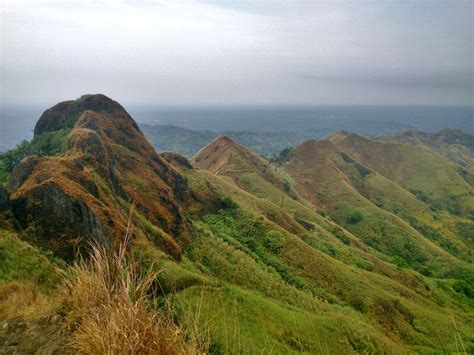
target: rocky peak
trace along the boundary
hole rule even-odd
[[[62,129],[69,129],[73,128],[81,114],[87,110],[112,115],[115,117],[123,117],[132,120],[131,124],[138,128],[136,124],[123,107],[117,102],[102,94],[95,94],[93,95],[84,95],[79,98],[80,99],[61,102],[46,110],[41,116],[34,128],[34,135],[40,135],[47,132],[50,132]]]
[[[149,232],[140,221],[132,221],[135,235],[145,235],[174,257],[179,258],[180,248],[176,238],[187,233],[188,228],[180,203],[187,197],[187,187],[182,175],[160,156],[146,139],[132,118],[121,105],[103,95],[86,95],[74,101],[67,101],[54,106],[43,113],[35,128],[36,135],[61,129],[71,129],[68,140],[69,150],[62,156],[28,157],[14,169],[9,186],[11,192],[12,210],[27,235],[35,235],[34,241],[66,259],[73,259],[76,243],[92,240],[103,242],[110,242],[125,235],[130,206],[134,206],[136,213],[163,232]]]

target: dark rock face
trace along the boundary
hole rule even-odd
[[[52,183],[36,186],[28,195],[12,200],[12,211],[23,228],[28,229],[27,238],[33,238],[33,242],[51,250],[58,256],[66,260],[73,260],[76,248],[89,241],[102,244],[111,243],[112,239],[96,214],[83,202],[69,196],[58,186]]]
[[[62,102],[45,111],[36,124],[34,130],[34,135],[40,135],[46,132],[50,132],[62,129],[68,129],[73,128],[81,113],[87,110],[103,113],[116,115],[117,114],[123,114],[131,118],[125,110],[120,104],[101,94],[95,95],[85,95],[80,98],[81,99]]]
[[[4,211],[10,208],[10,204],[9,193],[1,184],[0,187],[0,211]]]
[[[181,167],[187,169],[193,169],[193,168],[189,160],[184,156],[178,153],[174,152],[163,152],[159,154],[159,155],[169,163],[174,166]]]
[[[11,175],[7,185],[7,189],[11,192],[16,190],[23,184],[33,171],[38,162],[42,159],[38,157],[28,157],[19,164],[13,171]]]

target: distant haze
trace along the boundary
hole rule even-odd
[[[168,1],[104,0],[100,1],[2,0],[1,5],[1,104],[41,104],[49,107],[58,101],[75,98],[85,93],[103,93],[125,104],[171,105],[290,104],[330,104],[473,105],[473,1],[324,1],[196,1]]]
[[[369,136],[402,131],[413,128],[430,132],[446,128],[458,128],[470,133],[474,133],[474,106],[459,107],[447,106],[330,106],[323,105],[315,106],[284,106],[280,105],[254,106],[205,106],[162,106],[124,105],[135,120],[142,124],[179,126],[186,129],[207,130],[221,133],[229,130],[258,132],[264,131],[305,133],[305,137],[321,138],[338,129],[343,129]],[[47,106],[3,105],[0,116],[0,152],[13,148],[24,139],[31,139],[34,125]]]

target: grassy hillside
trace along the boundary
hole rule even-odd
[[[472,352],[474,348],[474,302],[469,175],[461,175],[460,167],[437,154],[412,146],[370,141],[353,143],[351,135],[341,131],[327,140],[306,142],[283,152],[270,162],[228,137],[218,137],[189,160],[176,153],[156,154],[133,120],[119,104],[101,95],[89,95],[60,104],[46,111],[37,126],[35,140],[8,154],[0,200],[0,353],[48,352],[113,353],[122,348],[127,353],[153,354],[250,353],[402,353]],[[431,174],[430,187],[419,184]],[[385,162],[377,154],[387,151]],[[415,175],[405,177],[407,170]]]
[[[331,318],[340,319],[339,330],[333,330],[333,336],[327,332],[332,328],[327,319],[319,318],[317,327],[302,321],[302,314],[294,316],[299,325],[292,339],[300,337],[302,349],[308,351],[315,348],[310,339],[317,335],[327,339],[328,344],[333,344],[332,336],[344,340],[340,351],[382,349],[387,346],[394,352],[399,345],[385,343],[385,337],[400,345],[407,342],[420,349],[432,347],[442,347],[443,340],[435,345],[430,337],[435,334],[443,337],[444,330],[451,328],[447,316],[436,316],[438,312],[444,312],[438,304],[443,302],[443,292],[415,275],[405,275],[411,282],[411,290],[389,278],[337,261],[296,237],[288,234],[271,223],[252,216],[252,212],[232,208],[205,217],[202,228],[211,230],[208,238],[193,244],[189,252],[189,258],[203,266],[206,273],[250,290],[265,297],[266,301],[256,302],[265,304],[290,305],[294,310],[304,309],[308,314],[305,318],[326,314]],[[245,312],[253,313],[252,306],[260,297],[252,296],[254,300],[249,304],[250,293],[244,296],[236,288],[226,292],[227,286],[217,293],[211,291],[214,297],[227,305],[226,297],[232,300],[231,304],[238,309],[207,320],[209,324],[223,334],[223,321],[230,328],[236,316],[245,318],[236,325],[244,332],[255,328],[246,322]],[[257,315],[260,311],[249,320],[257,329],[266,329],[265,340],[262,345],[253,336],[263,336],[260,332],[239,336],[241,340],[231,340],[227,346],[236,346],[234,342],[251,343],[247,347],[268,347],[267,341],[275,337],[268,329],[280,328],[284,318],[271,320]],[[281,339],[275,346],[292,346]],[[208,302],[205,288],[201,299],[203,303]],[[345,329],[348,324],[358,324],[357,331],[353,328]],[[350,334],[356,333],[356,339],[350,340]],[[369,334],[373,332],[377,335],[373,339]],[[256,271],[263,268],[266,272]],[[347,324],[341,319],[347,318]],[[469,326],[464,330],[469,333]],[[238,298],[238,306],[234,305]],[[224,295],[218,296],[222,291]]]
[[[414,130],[378,137],[385,141],[393,141],[426,147],[434,151],[439,153],[454,162],[471,170],[474,170],[474,135],[458,129],[445,129],[434,133],[427,133]]]
[[[454,274],[462,279],[472,273],[472,266],[455,258],[396,215],[397,208],[409,214],[416,211],[420,214],[419,219],[428,218],[430,223],[435,221],[428,206],[419,201],[410,193],[389,180],[356,162],[330,142],[308,142],[282,156],[280,162],[293,179],[289,180],[296,188],[298,196],[314,196],[313,202],[318,208],[326,211],[340,224],[352,231],[359,239],[340,228],[330,230],[330,222],[312,209],[306,216],[311,221],[311,214],[320,216],[312,220],[315,229],[296,232],[299,241],[284,242],[277,255],[284,255],[283,249],[289,253],[287,258],[271,261],[282,278],[301,290],[310,290],[312,295],[337,304],[348,304],[360,311],[367,302],[387,302],[387,294],[393,294],[393,286],[382,286],[387,278],[398,285],[407,285],[409,289],[415,289],[436,304],[445,302],[444,291],[431,289],[433,282],[420,280],[416,275],[399,268],[408,265],[427,274],[434,272],[446,278]],[[220,183],[218,178],[209,176],[219,187],[218,191],[228,194],[239,203],[254,208],[258,205],[247,192],[257,200],[273,200],[274,215],[283,210],[294,218],[295,214],[283,205],[276,203],[275,196],[280,196],[284,193],[275,186],[266,195],[261,187],[273,179],[264,172],[280,169],[259,158],[256,165],[254,156],[247,154],[239,154],[234,142],[228,141],[225,149],[220,144],[211,144],[200,152],[193,160],[196,166],[206,168],[224,179]],[[254,255],[255,260],[266,263],[265,244],[255,244],[256,231],[246,232],[251,222],[240,223],[245,217],[234,218],[238,224],[235,228],[231,217],[224,213],[224,217],[213,216],[204,218],[212,230],[232,246],[241,246]],[[369,301],[363,296],[366,286],[369,290],[374,284],[377,290],[366,291],[371,294],[381,294],[381,300]],[[345,276],[347,266],[356,268],[366,274],[360,279],[350,273]],[[403,321],[394,321],[394,308],[388,322],[397,324],[402,335],[406,330]],[[205,260],[218,270],[226,270],[220,263],[211,258]],[[345,293],[351,288],[346,282],[361,285],[353,295]],[[455,284],[467,286],[468,281],[451,281],[447,279],[439,284]],[[307,205],[291,198],[298,211],[304,211]],[[376,242],[366,238],[371,235],[376,236],[377,231],[384,233]],[[382,197],[394,205],[380,208]],[[245,189],[247,193],[239,192],[233,184]],[[383,311],[380,315],[370,314],[369,318],[382,317]],[[362,244],[366,247],[365,251],[356,248]],[[305,265],[306,257],[314,266]],[[378,196],[386,189],[390,190],[386,195]],[[467,251],[466,245],[461,244],[460,250]],[[391,290],[386,294],[382,291],[385,287]],[[332,238],[323,238],[326,231]],[[341,264],[331,264],[335,258]],[[316,269],[314,263],[322,258]],[[236,233],[245,235],[229,237]],[[430,311],[436,306],[426,306]],[[339,232],[340,239],[333,238]],[[295,268],[291,266],[295,262],[299,265]],[[386,260],[399,265],[387,264]],[[385,323],[381,318],[376,323]],[[471,303],[466,297],[463,302]],[[279,216],[276,221],[285,220]],[[309,159],[300,161],[302,156]],[[282,265],[290,265],[287,270]],[[310,189],[316,186],[317,192]],[[307,170],[311,166],[316,170]],[[344,206],[337,202],[344,201]]]
[[[368,245],[387,255],[394,262],[409,265],[420,271],[429,273],[435,271],[439,276],[451,269],[450,265],[456,265],[463,269],[462,264],[445,251],[388,209],[384,209],[368,191],[374,195],[379,191],[379,186],[388,186],[393,189],[397,190],[396,185],[355,161],[329,141],[308,141],[292,150],[282,163],[285,169],[292,175],[300,194],[307,197],[316,207],[325,211],[340,225],[346,228]],[[397,196],[392,201],[396,204],[400,204]],[[447,269],[439,265],[444,264]]]
[[[414,194],[417,198],[426,203],[436,210],[445,210],[454,215],[474,219],[474,191],[472,187],[472,177],[474,173],[469,171],[426,149],[422,149],[411,145],[371,140],[351,133],[337,144],[341,149],[350,154],[363,164],[395,182]]]

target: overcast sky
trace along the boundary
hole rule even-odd
[[[473,65],[473,1],[452,0],[442,1],[295,1],[230,1],[138,1],[134,0],[64,1],[1,0],[1,97],[4,103],[54,103],[86,93],[103,93],[126,104],[453,104],[472,105],[474,92]]]

